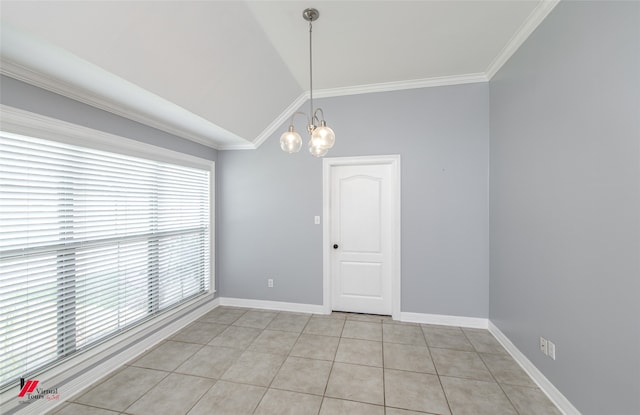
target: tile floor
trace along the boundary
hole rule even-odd
[[[324,316],[224,307],[218,307],[184,329],[62,406],[55,415],[114,415],[118,414],[155,415],[187,414],[192,415],[277,415],[414,415],[427,414],[476,415],[491,414],[540,415],[560,413],[487,330],[399,323],[380,316],[340,313]]]

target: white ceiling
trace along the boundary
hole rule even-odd
[[[328,96],[488,80],[554,7],[557,1],[325,1],[10,1],[0,2],[2,74],[14,77],[215,148],[256,148],[304,102],[309,88],[308,23],[302,19],[302,11],[308,7],[318,8],[321,17],[313,26],[314,68],[314,96]]]

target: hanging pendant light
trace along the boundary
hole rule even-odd
[[[291,124],[288,131],[283,134],[280,139],[280,142],[282,150],[288,153],[296,153],[301,149],[302,145],[302,140],[301,136],[297,133]]]
[[[335,145],[335,134],[333,130],[327,126],[322,108],[313,109],[313,76],[312,53],[312,22],[318,19],[319,13],[315,8],[308,8],[303,11],[303,18],[309,22],[309,44],[310,80],[310,111],[311,117],[307,116],[307,130],[310,136],[309,145],[308,143],[310,153],[317,157],[322,157]],[[288,130],[280,137],[280,143],[282,150],[288,153],[296,153],[302,148],[302,138],[295,130],[293,123],[293,119],[297,114],[306,115],[302,112],[295,112],[292,116]]]

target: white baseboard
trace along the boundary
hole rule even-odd
[[[540,371],[508,338],[499,328],[489,321],[488,329],[523,369],[558,408],[564,415],[582,415],[571,403]]]
[[[224,297],[219,297],[220,306],[228,306],[292,312],[323,314],[328,314],[323,305],[319,305],[260,300]],[[400,312],[400,321],[427,324],[432,324],[473,328],[480,328],[487,329],[488,325],[488,319],[481,318],[441,315],[405,312]]]
[[[434,314],[430,314],[406,312],[400,312],[400,321],[424,324],[429,324],[464,327],[469,328],[475,328],[488,329],[488,319],[484,318],[454,316]]]
[[[247,299],[224,297],[219,297],[220,305],[224,306],[228,306],[252,308],[281,311],[307,313],[322,314],[326,314],[322,305],[283,302],[262,300]]]
[[[35,400],[28,404],[21,404],[17,402],[17,389],[9,401],[4,401],[1,413],[18,413],[22,415],[41,414],[49,412],[69,399],[80,394],[86,389],[168,337],[172,335],[219,305],[219,299],[208,297],[169,311],[161,321],[150,321],[132,330],[123,338],[107,341],[90,356],[85,358],[82,362],[74,364],[74,360],[62,365],[65,370],[56,369],[56,374],[43,373],[37,377],[41,382],[42,386],[47,388],[57,386],[60,401]],[[170,323],[163,326],[163,322],[181,313],[185,313]],[[125,348],[121,352],[113,354],[113,349]]]

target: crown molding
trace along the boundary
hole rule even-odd
[[[230,145],[219,145],[215,148],[220,151],[231,150],[254,150],[258,148],[259,147],[254,144],[250,143],[246,144]]]
[[[543,0],[532,12],[514,35],[487,68],[485,74],[487,80],[491,80],[500,69],[519,48],[540,24],[556,6],[561,0]]]
[[[302,93],[273,121],[253,140],[253,144],[251,148],[258,148],[274,133],[306,102],[309,96],[308,93]],[[223,150],[232,149],[228,147],[224,147]]]
[[[489,81],[484,73],[474,73],[468,74],[428,78],[412,80],[360,85],[345,87],[321,89],[314,92],[314,97],[323,98],[362,94],[384,92],[389,92],[402,90],[423,88],[485,82]]]
[[[314,91],[314,98],[327,98],[371,93],[388,92],[411,89],[484,82],[488,81],[484,74],[479,73],[477,74],[471,74],[404,81],[370,84],[347,87],[324,89]],[[258,148],[290,118],[310,97],[309,91],[306,91],[299,96],[259,135],[253,141],[253,146],[228,146],[220,147],[220,150],[251,149]]]
[[[190,133],[184,130],[152,117],[147,116],[131,108],[125,108],[113,102],[77,86],[61,80],[46,75],[38,71],[33,70],[3,57],[0,61],[0,72],[1,74],[74,100],[148,126],[215,149],[219,149],[219,146],[211,140],[196,134]]]

